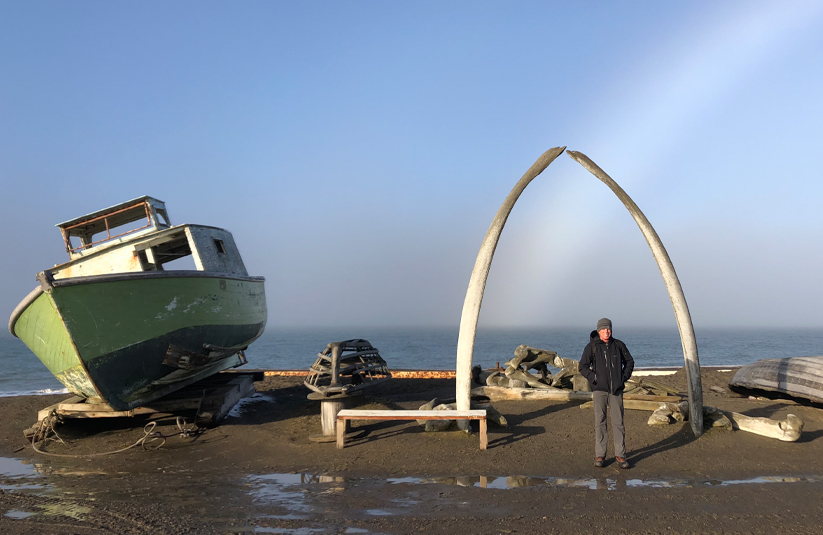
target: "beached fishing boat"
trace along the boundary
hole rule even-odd
[[[797,357],[777,359],[763,359],[741,367],[730,382],[730,386],[751,389],[758,389],[782,393],[823,403],[823,356]]]
[[[249,277],[232,235],[224,229],[199,225],[171,225],[164,202],[145,196],[59,224],[70,260],[36,275],[40,284],[12,312],[8,330],[22,340],[69,391],[79,396],[108,403],[116,410],[127,410],[145,404],[217,372],[246,363],[243,350],[263,333],[267,317],[263,277]]]

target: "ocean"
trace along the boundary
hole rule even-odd
[[[328,343],[353,338],[366,338],[377,348],[391,369],[454,369],[458,328],[271,328],[247,350],[248,368],[307,370]],[[823,329],[696,329],[700,364],[706,366],[729,366],[746,364],[760,359],[823,355]],[[579,359],[592,329],[582,328],[509,329],[487,328],[478,331],[473,362],[484,367],[492,367],[511,358],[516,347],[521,344],[554,351],[564,357]],[[0,396],[19,395],[62,391],[63,387],[21,341],[7,333],[0,336]],[[676,328],[627,328],[614,331],[614,336],[626,342],[638,367],[683,366],[683,356],[679,335]]]

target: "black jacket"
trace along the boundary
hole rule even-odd
[[[625,344],[621,341],[612,337],[607,343],[602,342],[597,331],[592,331],[590,343],[586,346],[579,364],[579,371],[589,382],[593,391],[604,391],[613,394],[619,394],[623,392],[624,384],[631,376],[634,366],[634,361]]]

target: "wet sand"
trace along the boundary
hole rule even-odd
[[[593,468],[593,414],[578,403],[519,401],[493,403],[508,418],[509,428],[489,427],[489,450],[480,452],[478,436],[459,432],[427,433],[413,422],[354,423],[368,432],[342,450],[307,439],[320,432],[319,403],[308,400],[300,377],[269,377],[257,384],[258,394],[219,426],[187,439],[176,435],[175,418],[154,418],[168,440],[160,449],[148,452],[138,447],[115,455],[90,458],[89,454],[122,448],[140,439],[146,419],[69,420],[57,429],[66,444],[48,443],[46,450],[78,458],[45,457],[27,446],[21,431],[35,422],[37,411],[68,396],[0,397],[0,533],[64,534],[136,533],[536,533],[821,533],[823,526],[823,411],[819,405],[776,399],[752,400],[731,392],[714,393],[710,386],[726,387],[732,372],[704,371],[704,404],[751,415],[782,419],[791,412],[806,421],[802,438],[793,444],[738,431],[711,430],[695,441],[688,423],[650,428],[647,411],[626,411],[627,443],[632,469],[619,470],[611,457],[605,469]],[[416,408],[433,398],[454,396],[454,379],[392,379],[353,402],[356,408]],[[654,377],[656,381],[685,390],[683,370],[672,376]]]

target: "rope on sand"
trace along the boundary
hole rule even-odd
[[[186,438],[199,434],[200,431],[186,426],[186,419],[180,416],[176,417],[178,432],[168,435],[164,435],[155,429],[157,424],[153,421],[143,426],[144,436],[132,444],[123,448],[112,451],[80,455],[51,453],[41,450],[37,443],[45,444],[50,441],[59,442],[65,445],[66,443],[56,431],[55,426],[62,423],[63,418],[53,409],[47,417],[40,421],[31,441],[32,447],[37,452],[49,456],[69,458],[80,458],[110,455],[123,452],[141,445],[145,451],[157,450],[165,444],[167,438],[175,436]]]

